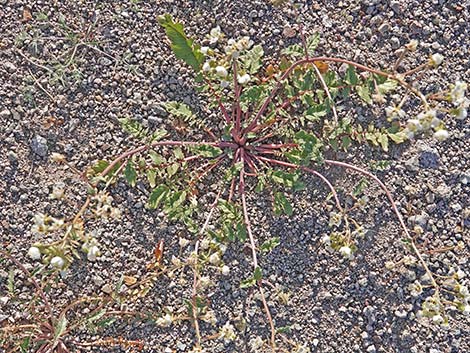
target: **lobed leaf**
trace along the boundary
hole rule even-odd
[[[158,17],[158,23],[164,28],[167,36],[170,40],[172,49],[176,57],[183,60],[187,64],[192,67],[198,73],[204,60],[204,56],[201,52],[199,46],[194,44],[192,39],[188,38],[184,32],[183,24],[176,22],[174,22],[170,14],[166,14]]]

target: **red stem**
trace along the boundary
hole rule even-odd
[[[329,188],[332,193],[335,200],[336,206],[340,211],[344,211],[340,203],[336,190],[335,190],[333,185],[331,184],[327,178],[317,171],[307,167],[294,164],[269,158],[266,158],[261,156],[257,156],[257,158],[264,161],[272,164],[276,164],[287,167],[296,169],[300,169],[304,171],[306,171],[320,178]]]

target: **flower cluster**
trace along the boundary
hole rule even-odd
[[[31,230],[34,233],[46,234],[50,232],[62,229],[66,226],[62,219],[58,219],[41,213],[39,213],[34,216],[33,221],[34,223]]]
[[[112,206],[112,202],[113,200],[112,196],[111,196],[106,193],[101,191],[95,195],[92,199],[95,203],[95,210],[94,212],[96,216],[104,218],[111,218],[116,219],[120,218],[121,213],[120,209]]]
[[[235,59],[248,50],[253,46],[253,42],[247,35],[237,40],[233,39],[229,39],[226,46],[223,49],[224,54],[221,54],[217,49],[213,49],[208,46],[202,46],[200,49],[201,53],[205,55],[206,59],[202,67],[202,71],[207,75],[210,75],[219,80],[222,88],[227,88],[230,84],[228,79],[230,62]],[[213,28],[208,36],[209,45],[215,46],[218,43],[225,37],[218,25],[217,27]],[[241,73],[237,74],[237,80],[239,84],[244,85],[251,81],[251,76],[247,73]]]
[[[236,338],[236,334],[234,328],[234,326],[227,321],[221,328],[219,332],[219,338],[224,340],[225,342],[229,342],[235,339]]]
[[[457,119],[462,120],[466,118],[468,114],[467,110],[470,105],[470,100],[465,95],[467,88],[467,84],[459,80],[458,79],[452,87],[449,94],[449,98],[450,102],[454,105],[455,109],[453,111]]]

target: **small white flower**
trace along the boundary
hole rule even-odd
[[[222,254],[226,254],[225,253],[227,249],[227,246],[224,244],[222,244],[218,243],[218,245],[219,249]]]
[[[236,45],[234,44],[236,43],[235,39],[231,38],[227,41],[227,44],[230,46]]]
[[[55,199],[59,200],[65,197],[65,193],[64,189],[65,185],[64,183],[58,183],[52,187],[52,192],[49,196],[49,199]]]
[[[461,100],[466,97],[465,96],[465,92],[467,88],[467,84],[459,80],[457,80],[450,93],[450,97],[452,102],[456,105],[460,105]]]
[[[444,318],[439,314],[432,316],[432,318],[433,322],[437,324],[439,324],[443,322],[444,322]]]
[[[209,248],[210,244],[210,240],[208,238],[204,238],[200,243],[200,248],[203,250],[207,250]]]
[[[181,247],[185,247],[191,242],[187,239],[182,237],[180,238],[179,239],[179,246]]]
[[[264,343],[261,337],[260,336],[256,336],[258,337],[253,338],[249,341],[249,345],[250,345],[252,351],[257,352],[262,348]]]
[[[230,272],[230,268],[226,265],[224,265],[221,269],[221,271],[222,275],[227,276]]]
[[[34,260],[40,260],[41,258],[41,253],[38,247],[34,246],[32,246],[28,251],[28,256]]]
[[[332,245],[331,244],[331,237],[328,235],[324,235],[321,239],[322,242],[328,246]]]
[[[205,72],[209,72],[211,70],[211,66],[209,62],[205,62],[203,65],[202,70]]]
[[[436,67],[443,63],[444,58],[443,55],[439,54],[440,53],[436,53],[432,55],[430,61],[431,65],[436,66]]]
[[[88,249],[87,259],[90,261],[96,261],[97,257],[99,257],[101,254],[99,249],[98,246],[94,245]]]
[[[208,36],[210,44],[214,44],[218,42],[219,40],[223,38],[224,35],[223,34],[221,31],[220,25],[216,27],[211,29],[209,36]]]
[[[442,141],[446,140],[449,136],[449,132],[446,130],[439,130],[434,133],[434,138],[435,138],[440,141]]]
[[[406,126],[409,131],[415,132],[420,131],[422,130],[422,126],[420,121],[417,119],[409,119],[407,122],[407,126]]]
[[[239,84],[243,85],[249,82],[251,78],[249,74],[245,74],[241,76],[239,74],[238,76],[238,80]]]
[[[230,82],[225,80],[222,80],[220,83],[221,87],[223,88],[227,88],[229,86]]]
[[[397,107],[387,106],[385,109],[386,116],[391,119],[394,119],[403,118],[406,114],[402,109]]]
[[[51,266],[56,268],[58,269],[62,269],[64,267],[65,263],[65,262],[63,258],[59,256],[56,256],[52,258],[50,262]]]
[[[456,273],[457,279],[463,279],[466,275],[466,273],[460,269],[458,269]]]
[[[351,259],[352,257],[352,249],[348,246],[344,246],[340,248],[339,251],[343,257],[348,258],[346,259]]]
[[[463,312],[464,315],[467,316],[470,314],[470,305],[466,304],[468,305],[465,305]]]
[[[457,109],[457,113],[456,118],[459,120],[463,120],[467,117],[468,113],[466,108],[462,106]]]
[[[161,317],[156,320],[156,324],[161,327],[168,327],[172,324],[173,320],[172,316],[169,314],[167,314]]]
[[[209,258],[209,262],[214,265],[216,265],[220,263],[220,257],[218,253],[219,252],[214,252],[216,253],[211,254]]]
[[[407,50],[412,52],[416,51],[418,45],[418,41],[416,40],[411,40],[410,42],[405,45],[405,46]]]
[[[224,78],[227,77],[228,73],[227,69],[225,67],[221,66],[217,66],[215,69],[217,75]]]
[[[467,286],[459,286],[459,294],[460,294],[465,297],[469,297],[470,295],[470,293]]]
[[[211,324],[211,325],[215,325],[217,323],[217,319],[214,311],[210,310],[208,310],[206,314],[202,317],[201,318],[202,320]]]
[[[219,334],[219,338],[224,339],[227,343],[227,341],[231,341],[235,339],[237,337],[236,336],[233,325],[231,325],[228,321],[220,330]]]
[[[202,46],[200,49],[201,53],[204,53],[202,54],[207,55],[209,50],[209,47],[205,46]]]
[[[210,286],[212,283],[209,277],[208,276],[204,276],[200,278],[200,287],[201,285],[202,289],[204,289]]]

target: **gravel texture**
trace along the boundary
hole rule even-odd
[[[31,270],[35,264],[26,256],[30,244],[39,239],[31,231],[32,217],[40,211],[58,217],[70,217],[85,198],[85,185],[72,173],[48,161],[52,152],[62,153],[81,171],[98,159],[114,156],[136,144],[116,123],[119,117],[134,117],[147,126],[164,126],[167,115],[159,103],[171,100],[184,101],[201,114],[210,114],[203,98],[196,92],[191,71],[173,57],[157,20],[159,14],[169,13],[185,23],[186,33],[201,39],[217,24],[230,37],[249,35],[273,60],[283,47],[297,40],[295,12],[288,6],[276,8],[266,1],[42,1],[0,0],[0,238],[5,247]],[[260,260],[270,282],[291,294],[288,304],[282,304],[272,295],[267,297],[277,327],[290,326],[289,338],[310,348],[311,352],[414,352],[445,353],[470,352],[470,318],[452,314],[448,330],[415,317],[421,298],[412,298],[406,286],[424,273],[415,268],[393,273],[384,269],[385,260],[400,260],[406,253],[396,219],[378,187],[367,190],[371,201],[359,215],[369,229],[354,260],[349,262],[326,250],[319,240],[328,230],[327,191],[318,180],[308,179],[308,190],[295,196],[295,214],[291,219],[270,214],[269,200],[250,198],[254,230],[260,242],[273,235],[281,237],[281,245]],[[466,1],[416,1],[347,0],[343,1],[303,1],[299,9],[304,31],[321,33],[319,53],[347,58],[381,68],[389,68],[397,56],[396,50],[414,38],[421,42],[407,67],[424,61],[436,51],[446,56],[443,66],[424,77],[420,89],[438,91],[457,79],[470,82],[469,44],[470,3]],[[410,225],[421,225],[426,249],[437,249],[463,241],[466,249],[435,254],[430,257],[432,271],[445,275],[450,265],[456,264],[470,275],[470,125],[468,120],[446,122],[452,136],[445,142],[422,140],[393,148],[388,155],[365,146],[335,157],[368,168],[366,160],[391,160],[390,167],[378,175],[390,187]],[[178,252],[178,238],[187,235],[182,225],[168,223],[161,213],[145,210],[146,187],[130,189],[123,181],[113,189],[113,196],[124,212],[122,220],[89,225],[98,232],[103,255],[97,262],[76,261],[54,293],[56,303],[63,305],[78,297],[112,292],[121,275],[141,276],[157,240],[165,238],[165,262]],[[207,352],[248,352],[248,341],[258,335],[267,337],[269,331],[255,291],[239,289],[239,281],[251,275],[251,258],[240,243],[230,244],[222,260],[232,269],[229,277],[218,276],[209,298],[220,325],[230,321],[240,328],[244,319],[249,323],[234,342],[207,341]],[[188,321],[164,329],[144,321],[120,320],[98,336],[145,340],[144,352],[188,352],[194,343],[194,331]],[[143,298],[120,310],[157,311],[172,305],[176,311],[190,294],[191,273],[182,273],[175,282],[164,278]],[[25,308],[9,297],[6,286],[10,264],[0,263],[0,327],[27,319]],[[331,167],[325,173],[339,188],[352,188],[360,177]],[[74,54],[62,23],[80,38],[87,36],[99,43],[93,48],[80,45]],[[14,271],[19,302],[29,300],[32,287],[19,271]],[[48,200],[54,184],[65,182],[66,201]],[[76,338],[88,342],[98,337],[84,330]],[[59,60],[66,63],[73,58],[62,73],[54,64]],[[213,327],[203,326],[206,334],[214,334]],[[114,348],[96,348],[92,350],[107,352]],[[70,346],[73,352],[89,349]]]

